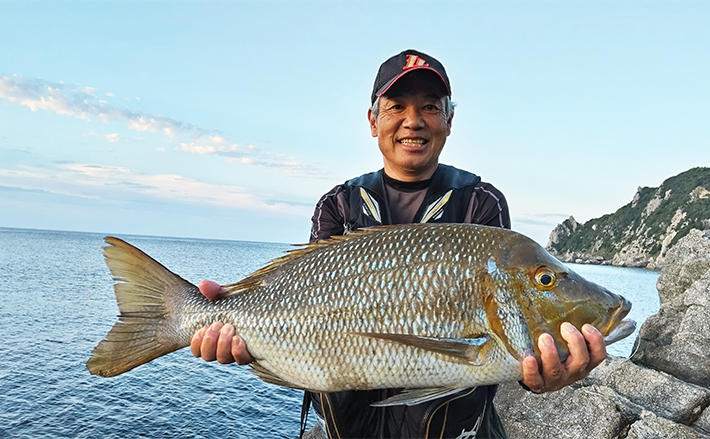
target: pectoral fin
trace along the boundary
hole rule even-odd
[[[374,407],[382,407],[400,405],[412,406],[461,392],[466,389],[458,388],[447,388],[434,388],[412,389],[407,389],[398,394],[381,401],[371,404]]]
[[[488,336],[484,334],[474,338],[449,338],[427,337],[414,335],[400,334],[376,333],[356,333],[354,334],[373,338],[377,338],[396,342],[446,356],[447,360],[472,365],[482,365],[480,355],[483,348],[489,340]]]

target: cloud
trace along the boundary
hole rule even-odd
[[[329,172],[325,169],[311,165],[304,164],[294,157],[281,154],[274,154],[268,151],[263,151],[257,148],[253,145],[244,146],[240,146],[236,144],[223,145],[192,141],[182,143],[174,150],[204,155],[214,155],[223,157],[226,162],[230,163],[248,165],[253,165],[279,169],[286,174],[294,176],[313,178],[325,178],[329,176]],[[224,137],[218,136],[218,143],[224,143],[227,141]]]
[[[219,156],[227,162],[241,165],[258,166],[278,170],[288,176],[312,178],[331,178],[329,170],[299,161],[296,157],[264,151],[251,145],[243,147],[230,142],[229,138],[214,130],[207,130],[191,124],[160,115],[119,107],[103,99],[99,99],[94,88],[71,84],[34,79],[15,74],[11,76],[0,76],[0,98],[8,102],[27,107],[34,111],[44,110],[85,120],[118,121],[125,123],[128,128],[140,132],[161,132],[171,139],[182,134],[191,134],[193,141],[183,142],[175,149],[178,151]],[[102,137],[109,142],[126,142],[116,133],[101,135],[92,132],[91,135]],[[165,147],[156,147],[158,151],[165,152]],[[112,98],[114,93],[105,93],[106,97]]]
[[[212,135],[217,135],[214,130],[208,130],[183,122],[174,119],[137,110],[131,110],[112,105],[106,101],[97,98],[95,89],[74,84],[59,83],[29,78],[19,75],[0,76],[0,98],[12,103],[28,107],[33,111],[44,110],[85,120],[91,120],[95,118],[104,121],[124,121],[130,129],[145,132],[162,132],[169,137],[173,137],[179,134],[187,132],[196,137]],[[110,92],[107,96],[113,96]]]
[[[121,138],[118,133],[100,134],[97,133],[92,131],[92,132],[87,133],[86,135],[94,137],[102,138],[108,142],[112,143],[123,142],[125,140]]]
[[[565,214],[551,213],[529,214],[521,213],[514,217],[513,220],[516,224],[525,224],[529,226],[550,228],[550,230],[561,223],[570,216]]]
[[[209,145],[201,145],[194,142],[189,143],[181,143],[180,146],[175,149],[179,151],[183,151],[200,154],[213,154],[219,151],[225,151],[224,146],[219,149],[213,146]],[[236,151],[236,145],[232,145],[234,146]]]
[[[39,190],[50,193],[77,197],[121,201],[134,201],[141,198],[157,201],[197,206],[208,205],[286,215],[306,217],[310,214],[310,207],[281,201],[270,201],[242,187],[207,183],[174,174],[146,174],[123,167],[73,163],[63,163],[48,169],[27,167],[20,169],[0,169],[0,186],[29,190]]]
[[[118,134],[116,133],[112,133],[104,135],[104,137],[108,142],[115,143],[120,141],[121,140]]]

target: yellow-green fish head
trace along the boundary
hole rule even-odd
[[[510,235],[516,241],[500,247],[508,249],[501,255],[500,262],[489,261],[488,272],[513,286],[512,291],[517,297],[528,324],[531,336],[535,342],[542,333],[550,333],[555,340],[562,361],[568,356],[567,343],[560,334],[561,324],[567,321],[580,330],[584,324],[590,324],[599,330],[608,345],[629,335],[635,330],[635,322],[624,319],[631,309],[631,302],[601,286],[582,277],[548,253],[545,249],[530,239],[522,235]],[[540,355],[537,343],[533,343],[536,355]]]

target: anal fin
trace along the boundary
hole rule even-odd
[[[371,404],[374,407],[383,407],[399,405],[413,406],[447,396],[453,395],[464,390],[463,388],[456,388],[446,387],[444,388],[433,388],[407,389],[398,394],[381,401]]]

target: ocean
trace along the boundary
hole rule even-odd
[[[180,350],[114,378],[91,377],[85,366],[92,350],[111,328],[118,313],[110,275],[102,256],[103,234],[0,228],[0,436],[16,438],[52,437],[63,438],[122,438],[145,437],[195,438],[210,437],[250,438],[293,438],[298,436],[302,392],[263,383],[245,367],[207,363],[192,356],[188,349]],[[186,279],[195,283],[203,278],[225,283],[238,280],[290,248],[289,244],[120,235]],[[640,269],[568,264],[579,274],[625,296],[634,303],[631,315],[639,324],[658,310],[659,303],[655,285],[659,273]],[[612,355],[628,356],[633,346],[634,335],[607,348]]]

